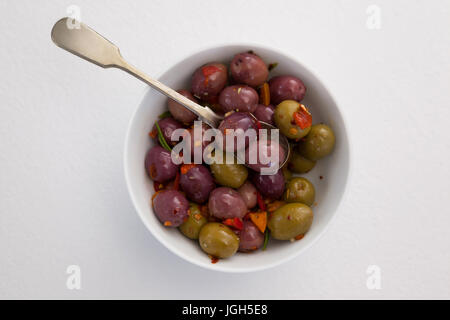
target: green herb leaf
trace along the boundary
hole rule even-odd
[[[268,69],[270,71],[271,71],[278,66],[278,63],[276,62],[269,64]]]
[[[268,229],[266,229],[264,236],[264,241],[263,245],[262,250],[266,250],[268,242],[270,237],[270,233]]]
[[[157,129],[158,133],[158,139],[163,148],[170,152],[172,150],[168,144],[167,143],[164,137],[161,129],[158,123],[159,122],[155,122],[155,125]]]
[[[171,113],[168,111],[167,111],[163,113],[158,116],[160,118],[158,119],[163,119],[169,117],[171,117]]]

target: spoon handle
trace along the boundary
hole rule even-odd
[[[169,87],[156,80],[149,77],[125,61],[121,55],[119,48],[92,29],[82,23],[69,18],[63,18],[55,23],[51,33],[51,37],[54,43],[63,49],[103,68],[109,68],[113,67],[123,70],[149,85],[163,94],[181,104],[196,114],[205,122],[212,127],[217,128],[220,122],[223,118],[213,112],[210,108],[202,106],[185,97]]]

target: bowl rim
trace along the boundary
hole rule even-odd
[[[208,270],[230,273],[248,273],[270,269],[290,261],[297,257],[315,244],[326,232],[335,220],[343,204],[349,196],[349,185],[353,176],[352,155],[353,150],[349,132],[349,123],[337,100],[320,77],[310,68],[305,67],[298,59],[286,53],[258,43],[246,42],[235,42],[231,43],[220,43],[202,47],[187,53],[181,58],[171,64],[172,66],[160,73],[154,78],[159,79],[165,75],[172,67],[180,63],[188,58],[203,52],[225,47],[248,47],[256,51],[260,49],[273,52],[278,55],[293,61],[309,72],[312,76],[318,80],[336,106],[337,111],[341,117],[342,121],[342,127],[347,141],[348,157],[348,168],[343,192],[329,221],[311,242],[297,251],[283,258],[257,267],[245,268],[231,268],[218,264],[206,264],[198,261],[168,243],[158,236],[152,230],[154,227],[143,218],[143,214],[139,211],[136,198],[131,189],[131,180],[129,170],[128,155],[130,136],[134,123],[140,109],[141,103],[148,91],[154,89],[146,87],[138,105],[133,112],[128,124],[125,137],[123,161],[125,178],[128,193],[131,199],[134,208],[140,219],[154,238],[167,249],[175,255],[192,264]]]

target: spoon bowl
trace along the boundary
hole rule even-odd
[[[283,160],[279,162],[278,168],[282,168],[287,162],[289,158],[291,149],[289,146],[289,142],[287,138],[283,135],[279,133],[279,129],[271,124],[258,120],[253,114],[249,113],[251,117],[253,117],[259,124],[261,129],[267,130],[268,134],[268,141],[274,140],[283,148],[284,152],[284,156]],[[240,163],[242,163],[253,170],[255,171],[255,167],[247,164],[247,160],[240,157],[238,152],[236,156]],[[273,129],[277,131],[276,138],[272,138]],[[271,173],[274,173],[278,170],[274,170],[276,171]]]

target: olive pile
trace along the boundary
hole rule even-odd
[[[210,141],[194,141],[192,125],[197,116],[173,100],[168,99],[168,110],[155,124],[150,134],[158,143],[148,151],[145,160],[145,168],[150,178],[154,181],[155,193],[152,198],[154,213],[164,226],[179,229],[187,238],[198,240],[201,248],[214,259],[230,257],[238,251],[251,252],[267,245],[269,237],[278,240],[300,240],[309,229],[313,221],[313,212],[311,208],[315,202],[315,188],[307,178],[292,175],[306,173],[313,169],[317,161],[331,153],[335,143],[335,137],[331,128],[324,124],[312,124],[312,114],[301,102],[306,93],[305,84],[298,78],[288,75],[277,76],[270,79],[268,65],[252,51],[235,55],[229,66],[216,62],[208,63],[198,68],[192,76],[190,90],[181,89],[177,92],[193,101],[209,107],[225,116],[218,129],[226,134],[228,129],[257,129],[260,121],[275,125],[290,141],[291,152],[288,164],[272,175],[261,175],[258,165],[246,167],[236,161],[230,163],[174,164],[171,159],[171,149],[177,142],[171,140],[172,133],[179,128],[191,134],[190,145],[206,148]],[[236,151],[224,148],[224,153]],[[256,152],[248,147],[247,153]],[[204,123],[203,130],[209,129]],[[279,148],[273,144],[270,148]]]

